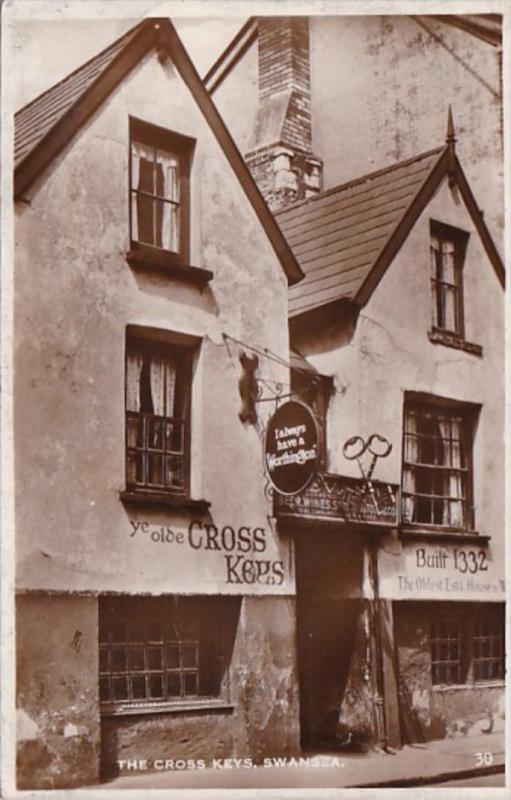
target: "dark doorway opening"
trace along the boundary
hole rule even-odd
[[[296,535],[296,565],[301,741],[302,747],[308,750],[335,746],[339,715],[352,661],[357,625],[362,608],[361,591],[362,581],[363,545],[346,533],[308,531]]]

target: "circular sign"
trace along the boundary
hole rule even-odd
[[[289,401],[278,407],[268,423],[265,442],[265,464],[269,479],[274,488],[282,494],[289,495],[297,494],[306,488],[316,471],[318,460],[319,440],[317,423],[313,413],[305,404],[297,401]]]

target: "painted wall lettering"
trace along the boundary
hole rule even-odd
[[[449,544],[439,546],[428,543],[414,544],[404,543],[399,560],[386,558],[380,554],[380,591],[382,596],[413,599],[430,598],[438,599],[499,600],[503,599],[505,587],[492,558],[491,550],[484,544],[478,547]]]
[[[195,549],[234,551],[242,553],[253,552],[264,552],[266,548],[266,531],[260,527],[251,528],[247,526],[242,526],[236,530],[231,526],[227,525],[219,529],[216,525],[206,524],[195,520],[190,523],[188,530],[188,541],[191,547]]]
[[[205,576],[219,585],[240,587],[240,591],[257,592],[259,587],[268,587],[266,592],[271,592],[273,587],[292,586],[292,576],[289,572],[289,556],[282,558],[283,552],[271,532],[262,526],[226,524],[222,525],[195,519],[184,529],[155,524],[145,520],[130,520],[129,539],[142,540],[155,545],[179,545],[179,561],[201,588]],[[156,547],[157,553],[163,553],[162,548]]]

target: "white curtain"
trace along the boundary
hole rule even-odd
[[[132,174],[132,189],[139,189],[140,169],[140,162],[142,159],[152,163],[154,160],[154,149],[138,142],[132,142],[132,160],[131,164]]]
[[[150,363],[150,383],[154,414],[158,416],[165,416],[165,396],[164,392],[165,376],[165,359],[157,356],[152,356]]]
[[[160,416],[174,416],[176,376],[176,364],[172,358],[152,355],[150,365],[150,376],[151,392],[153,403],[154,414]]]
[[[444,500],[443,513],[443,524],[458,527],[463,527],[463,508],[462,495],[463,491],[462,474],[458,471],[461,467],[461,449],[460,445],[461,429],[461,418],[439,418],[438,423],[443,440],[444,458],[444,466],[451,467],[452,471],[446,471],[444,481],[443,493],[453,499]]]
[[[128,353],[127,359],[126,388],[126,407],[128,411],[140,412],[140,384],[143,361],[142,355],[138,353]]]
[[[404,458],[404,461],[409,464],[417,463],[418,459],[417,426],[417,419],[415,415],[408,412],[405,416]],[[415,471],[405,464],[403,474],[403,491],[404,493],[403,510],[404,517],[406,522],[412,522],[414,517],[415,503],[415,498],[412,496],[416,489],[415,480]]]
[[[178,215],[178,208],[173,203],[179,203],[179,163],[176,157],[168,153],[156,151],[156,163],[160,165],[163,178],[163,196],[174,202],[172,203],[162,203],[162,247],[167,250],[177,252],[179,248]]]

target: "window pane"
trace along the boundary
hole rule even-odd
[[[181,696],[181,679],[179,673],[173,673],[169,672],[167,675],[167,692],[170,697],[177,696]]]
[[[123,646],[123,648],[111,648],[111,667],[113,671],[125,671],[127,668],[127,657],[126,650]]]
[[[148,441],[147,443],[148,449],[152,449],[163,450],[163,420],[158,418],[148,419]]]
[[[150,697],[153,698],[159,698],[163,697],[163,675],[160,673],[153,673],[149,675]]]
[[[189,674],[184,674],[184,691],[185,695],[198,695],[198,675],[193,673]]]
[[[134,196],[135,200],[135,206],[132,219],[136,220],[137,241],[151,245],[155,245],[155,227],[153,205],[153,200],[149,195],[138,193]]]
[[[158,211],[161,217],[161,246],[165,249],[174,252],[178,252],[179,248],[179,206],[169,202],[161,202]]]
[[[179,646],[176,644],[172,644],[167,647],[167,667],[170,669],[174,669],[179,668],[180,664],[179,653]]]
[[[160,648],[147,648],[146,650],[147,668],[150,670],[162,670],[162,652]]]
[[[113,699],[118,701],[128,699],[127,683],[127,679],[124,675],[123,677],[116,676],[111,679],[113,691]]]
[[[146,681],[144,676],[135,676],[131,678],[132,696],[133,699],[144,699],[146,696]]]
[[[130,669],[134,671],[144,671],[144,651],[142,647],[132,647],[130,650]]]
[[[99,691],[100,701],[103,702],[109,701],[110,699],[109,677],[100,677],[99,684]]]
[[[182,658],[183,659],[182,663],[183,667],[196,667],[198,659],[198,647],[196,643],[188,643],[183,645]]]
[[[171,154],[157,149],[156,154],[156,161],[160,171],[161,179],[161,192],[158,192],[161,196],[179,203],[179,162],[177,156]]]
[[[109,670],[109,652],[107,648],[100,648],[99,653],[99,671],[104,672]]]
[[[147,457],[148,459],[148,483],[153,485],[162,486],[164,485],[163,474],[163,456],[152,453],[149,453]]]
[[[154,193],[153,170],[153,166],[155,158],[155,149],[150,146],[133,140],[131,145],[132,159],[131,167],[132,169],[132,189],[143,189],[151,194]],[[140,170],[140,163],[151,166],[150,168],[146,167]]]
[[[447,330],[457,332],[458,328],[457,321],[457,289],[454,287],[445,287],[444,295],[445,293],[445,308],[444,312],[445,316],[443,327]]]
[[[455,265],[455,247],[453,241],[444,241],[442,244],[442,261],[443,275],[442,277],[445,282],[452,284],[456,284]]]

